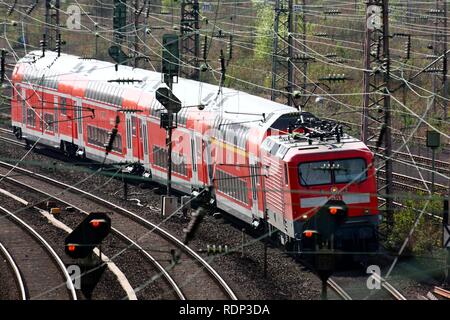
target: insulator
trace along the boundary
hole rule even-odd
[[[405,53],[406,59],[410,59],[411,47],[411,45],[410,36],[409,36],[407,41],[404,46],[406,47],[404,49]]]
[[[402,33],[394,33],[393,36],[396,37],[408,37],[412,36],[410,34]]]
[[[442,15],[444,14],[444,10],[438,9],[431,9],[427,12],[431,15]]]
[[[337,56],[337,54],[335,53],[329,53],[324,55],[326,56],[324,57],[331,58],[336,58]]]
[[[28,15],[32,14],[31,13],[35,8],[38,3],[37,1],[31,5],[26,9],[25,13]]]
[[[115,121],[115,126],[112,130],[109,136],[109,140],[107,146],[106,144],[105,150],[106,154],[107,154],[112,151],[114,141],[118,133],[118,126],[120,122],[120,118],[117,114]]]
[[[217,245],[219,246],[213,245],[209,245],[208,243],[207,248],[207,255],[224,254],[225,254],[229,253],[229,249],[228,245]]]
[[[328,10],[324,11],[324,14],[327,15],[337,15],[341,14],[341,11],[336,9],[331,9],[333,10]]]
[[[442,71],[442,69],[436,68],[428,68],[423,72],[430,73],[441,73]]]
[[[345,74],[329,74],[325,77],[323,77],[318,80],[324,81],[328,81],[332,82],[343,81],[348,80],[348,79]]]
[[[314,36],[319,37],[328,37],[328,34],[323,32],[319,33],[315,33]]]
[[[228,60],[229,62],[232,58],[233,52],[233,37],[234,36],[230,35],[229,43],[227,45],[228,56]]]
[[[205,35],[203,49],[203,60],[205,61],[207,60],[208,46],[208,37],[209,36]]]
[[[206,211],[204,208],[200,207],[199,209],[195,211],[192,215],[192,218],[187,228],[183,230],[185,234],[184,241],[182,241],[186,244],[192,239],[202,220],[206,213]]]
[[[17,0],[14,1],[14,2],[9,8],[7,12],[7,16],[10,16],[13,12],[15,9],[15,5],[17,4]]]

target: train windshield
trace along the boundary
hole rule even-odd
[[[299,166],[299,174],[300,184],[304,186],[309,186],[329,184],[352,183],[357,183],[365,180],[367,177],[366,163],[364,159],[360,158],[356,158],[352,159],[348,159],[328,161],[321,161],[302,163]]]

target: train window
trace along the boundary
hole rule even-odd
[[[192,164],[192,169],[195,173],[197,170],[196,159],[196,155],[195,144],[194,139],[191,139],[191,157],[192,161],[191,166]]]
[[[335,178],[335,182],[338,183],[361,182],[367,178],[367,173],[365,160],[361,158],[354,158],[356,159],[351,159],[337,160],[333,161],[332,166]]]
[[[108,130],[103,129],[91,126],[87,126],[88,134],[88,143],[103,148],[108,143],[109,139]],[[122,138],[120,134],[117,134],[116,138],[114,139],[113,146],[112,150],[117,152],[122,153]]]
[[[61,97],[60,102],[60,106],[61,114],[63,115],[67,115],[67,112],[66,97]]]
[[[318,162],[301,163],[299,166],[299,173],[300,181],[301,185],[306,186],[318,185],[327,184],[332,184],[332,177],[330,167],[330,161],[316,161]]]
[[[30,108],[28,108],[27,111],[27,125],[30,126],[35,127],[36,125],[36,114],[34,109]]]
[[[135,137],[136,137],[137,133],[137,119],[136,117],[132,117],[131,119],[132,123],[132,136]]]
[[[44,115],[44,121],[45,131],[48,131],[53,132],[54,130],[54,116],[52,114],[46,113]]]
[[[322,161],[299,164],[299,173],[300,183],[305,186],[338,183],[355,183],[363,181],[367,178],[366,161],[361,158],[356,158],[352,159],[346,159],[330,161]]]
[[[164,148],[157,146],[153,146],[154,164],[156,166],[164,168],[167,168],[167,156],[168,152],[166,148]],[[173,161],[172,168],[173,172],[177,173],[184,176],[187,176],[187,169],[185,161],[185,159],[182,155],[177,153],[173,153],[172,155]]]
[[[225,172],[221,170],[216,170],[216,175],[217,185],[218,191],[229,196],[230,197],[235,199],[241,202],[248,204],[248,189],[246,181],[243,180],[238,177],[232,175]]]
[[[132,145],[131,134],[131,121],[130,119],[126,119],[126,124],[127,140],[127,148],[130,149],[131,149]]]
[[[23,97],[21,101],[22,103],[22,123],[25,124],[26,124],[27,119],[27,115],[26,108],[27,110],[26,103],[26,92],[24,88],[22,91],[22,95]]]
[[[143,128],[143,136],[144,152],[147,156],[148,154],[148,136],[147,125],[144,121]]]

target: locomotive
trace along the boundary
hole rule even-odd
[[[333,245],[335,249],[355,251],[377,251],[377,230],[380,217],[377,207],[377,192],[373,154],[363,142],[345,133],[339,123],[319,119],[310,113],[240,91],[191,80],[180,78],[173,86],[173,93],[181,101],[182,109],[176,116],[177,125],[172,138],[172,187],[183,193],[194,195],[207,190],[215,207],[255,227],[263,225],[284,245],[299,251],[307,249],[310,236],[328,229],[328,224],[333,223]],[[165,129],[161,127],[161,118],[166,109],[155,98],[156,89],[165,86],[160,73],[96,60],[87,60],[73,55],[34,51],[20,59],[14,69],[12,78],[14,87],[11,103],[12,127],[17,138],[59,149],[66,154],[101,161],[105,161],[105,146],[108,142],[112,128],[119,122],[111,150],[106,158],[107,163],[126,163],[129,172],[162,184],[166,183],[168,150]],[[315,219],[320,215],[327,219]]]

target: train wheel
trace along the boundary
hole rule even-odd
[[[25,149],[27,150],[31,149],[31,144],[29,140],[27,139],[24,140],[25,144]]]
[[[17,139],[21,140],[22,138],[22,129],[20,128],[14,128],[14,133]]]
[[[65,141],[62,141],[61,139],[60,146],[60,151],[64,156],[68,156],[67,147]]]

